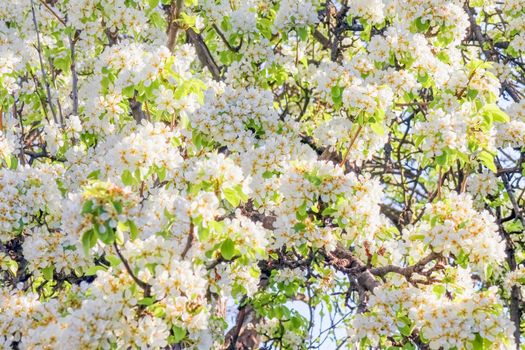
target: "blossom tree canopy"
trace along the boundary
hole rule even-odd
[[[0,5],[0,348],[5,349],[410,349],[523,349],[525,262],[525,0],[1,0]]]

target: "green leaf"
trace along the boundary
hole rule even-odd
[[[224,31],[228,31],[232,29],[232,25],[231,25],[229,16],[224,16],[220,24],[221,29]]]
[[[56,67],[63,71],[69,71],[71,64],[70,57],[68,56],[64,57],[60,57],[55,59],[54,62],[55,67]]]
[[[490,170],[495,173],[497,172],[497,168],[495,163],[493,154],[485,150],[484,150],[478,154],[477,159],[486,167]]]
[[[430,21],[428,20],[424,22],[423,21],[421,17],[418,17],[415,21],[416,28],[421,32],[426,32],[430,27]]]
[[[98,230],[98,234],[99,238],[104,244],[108,245],[112,244],[115,240],[115,234],[113,229],[111,228],[106,224],[101,226],[106,230],[103,232],[101,232],[99,227]]]
[[[275,172],[269,171],[265,171],[262,175],[262,176],[264,179],[268,179],[272,177],[273,177],[274,173]]]
[[[436,163],[441,166],[445,166],[447,164],[448,154],[444,149],[442,153],[442,154],[438,156],[436,156]]]
[[[329,207],[328,207],[324,209],[321,214],[324,216],[333,214],[337,212],[337,210],[333,208]]]
[[[150,8],[154,8],[158,6],[159,2],[159,0],[148,0],[148,3]]]
[[[317,187],[318,186],[322,184],[322,178],[314,174],[306,174],[305,177],[308,181],[310,181],[313,185]]]
[[[119,201],[112,201],[112,203],[115,209],[118,214],[122,214],[122,203]]]
[[[308,216],[307,209],[307,204],[305,201],[298,209],[296,213],[296,216],[298,220],[303,220]]]
[[[490,279],[493,273],[493,268],[492,264],[486,264],[485,267],[484,271],[485,277],[486,280]]]
[[[447,52],[443,50],[444,51],[441,51],[436,55],[439,60],[445,63],[450,64],[451,64],[451,60],[450,57]]]
[[[221,244],[220,251],[223,258],[227,260],[231,260],[235,254],[235,245],[233,241],[229,238],[228,238]]]
[[[306,27],[299,27],[301,28],[296,28],[296,31],[301,41],[306,41],[308,37],[308,28]]]
[[[105,270],[106,269],[102,266],[98,265],[94,266],[90,266],[85,272],[84,275],[87,276],[91,276],[96,275],[96,272],[101,270]]]
[[[421,328],[419,334],[419,339],[425,344],[427,344],[431,341],[425,337],[423,328]]]
[[[42,270],[42,274],[45,280],[49,281],[53,279],[53,274],[54,270],[53,266],[48,266]]]
[[[207,241],[210,235],[210,227],[204,227],[201,225],[199,225],[198,233],[199,239],[199,240],[204,242]]]
[[[203,145],[203,137],[201,133],[194,131],[192,134],[192,141],[193,143],[197,149],[201,149]]]
[[[112,255],[108,255],[104,258],[109,262],[112,267],[117,266],[122,262],[118,256]]]
[[[300,222],[300,223],[295,224],[294,227],[293,227],[296,232],[300,232],[305,230],[306,226],[305,224]]]
[[[260,32],[266,39],[271,40],[272,38],[272,29],[271,29],[273,24],[272,21],[266,18],[260,18],[256,26],[257,28]],[[222,22],[221,25],[222,27]]]
[[[164,167],[159,167],[156,172],[158,177],[159,181],[164,181],[166,177],[166,168]]]
[[[8,260],[7,263],[8,270],[12,273],[13,276],[15,276],[17,275],[18,267],[18,263],[14,260]]]
[[[128,220],[127,223],[129,227],[130,231],[130,238],[131,240],[135,240],[138,236],[139,235],[139,231],[136,225],[132,220]]]
[[[410,241],[414,241],[418,240],[420,241],[424,241],[425,237],[425,235],[421,234],[419,235],[411,235],[409,238]]]
[[[469,263],[469,257],[462,249],[456,258],[456,263],[463,268],[467,268]]]
[[[403,327],[398,327],[399,330],[401,334],[407,337],[411,335],[411,328],[408,326],[401,326]]]
[[[91,200],[87,200],[83,205],[81,213],[83,215],[88,213],[92,213],[93,211],[93,201]]]
[[[444,285],[440,284],[436,285],[434,285],[432,289],[434,293],[437,297],[440,297],[446,293],[446,287]]]
[[[165,27],[166,23],[166,22],[163,16],[161,16],[160,12],[154,11],[150,14],[150,21],[155,27],[160,28]]]
[[[454,37],[451,32],[441,31],[439,31],[437,36],[438,44],[439,44],[444,47],[449,45],[454,39]]]
[[[504,112],[495,104],[486,104],[480,111],[483,116],[490,116],[490,117],[494,122],[505,123],[510,121],[510,117]]]
[[[196,21],[196,16],[191,16],[185,13],[182,13],[181,12],[179,21],[187,26],[191,27],[195,27]]]
[[[238,191],[232,188],[226,188],[222,190],[224,198],[234,207],[238,207],[241,201],[241,199],[238,193]]]
[[[133,97],[135,94],[135,87],[133,84],[122,89],[122,94],[124,97],[133,98]]]
[[[474,340],[472,342],[473,348],[471,349],[476,350],[483,350],[484,348],[483,338],[478,334],[476,334],[476,336]]]
[[[148,306],[152,305],[155,301],[155,299],[151,297],[148,297],[141,299],[137,301],[138,306],[139,305]]]
[[[134,180],[132,173],[127,169],[125,170],[124,170],[121,176],[122,183],[127,186],[131,186],[133,184]]]
[[[473,100],[478,96],[479,92],[478,90],[472,89],[469,88],[466,95],[467,99],[472,101]]]
[[[338,86],[334,86],[331,90],[332,99],[335,105],[341,105],[342,103],[342,95],[344,90],[343,88]]]
[[[237,194],[241,200],[241,202],[245,202],[248,201],[249,198],[243,191],[242,185],[239,184],[239,185],[234,186],[234,188],[237,192]]]
[[[98,238],[96,233],[92,228],[84,233],[81,240],[85,255],[89,255],[89,252],[92,247],[96,244]]]
[[[96,170],[94,171],[93,171],[89,174],[88,174],[87,178],[91,180],[98,180],[100,176],[100,170]]]
[[[425,84],[429,81],[430,77],[429,73],[425,71],[421,71],[419,72],[418,73],[418,80],[421,84]]]
[[[370,128],[377,134],[381,136],[382,136],[385,134],[385,130],[383,124],[381,123],[372,123],[374,124],[370,124]]]
[[[183,340],[186,336],[186,330],[183,328],[177,326],[173,326],[172,329],[173,336],[172,336],[170,340],[174,343],[178,343]]]
[[[124,243],[124,238],[123,231],[117,228],[114,232],[115,242],[119,245],[123,245]]]
[[[520,220],[514,220],[504,223],[504,229],[510,233],[515,232],[521,232],[524,230],[523,225],[522,225]]]
[[[16,170],[18,165],[18,158],[12,155],[10,155],[5,159],[7,167],[12,170]]]

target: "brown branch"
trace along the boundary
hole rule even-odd
[[[326,50],[330,49],[331,45],[330,40],[325,36],[317,29],[315,29],[313,33],[314,38],[322,45],[323,49],[327,49]]]
[[[516,349],[520,349],[521,337],[521,327],[520,329],[522,312],[519,304],[521,299],[520,294],[520,288],[514,285],[511,289],[509,312],[511,320],[515,327],[514,334]],[[496,210],[496,217],[498,222],[498,226],[500,234],[505,241],[506,249],[505,248],[506,260],[509,266],[510,271],[515,271],[517,267],[515,252],[516,247],[510,234],[506,232],[502,225],[501,212],[501,208],[497,207]]]
[[[186,32],[188,42],[194,45],[198,57],[201,63],[209,70],[212,75],[214,80],[219,81],[221,80],[220,74],[220,70],[209,50],[201,35],[196,33],[191,27]]]
[[[179,27],[178,21],[182,7],[182,0],[172,0],[170,6],[170,11],[168,17],[168,27],[167,32],[168,36],[167,47],[171,52],[173,52],[178,33]]]
[[[132,115],[134,119],[137,123],[140,123],[145,117],[144,111],[142,109],[142,103],[136,100],[136,98],[131,98],[127,101],[129,101]]]
[[[215,23],[214,25],[213,23],[213,27],[221,39],[228,48],[229,50],[234,52],[238,52],[240,48],[240,44],[238,47],[233,47],[229,42],[225,36]],[[242,45],[242,40],[241,43]]]
[[[343,166],[346,162],[348,156],[354,144],[362,129],[362,125],[359,125],[358,128],[350,141],[350,143],[347,149],[345,154],[342,159],[340,163],[340,166]]]
[[[73,40],[70,35],[68,38],[69,40],[71,55],[71,63],[70,68],[72,76],[72,91],[73,111],[73,115],[78,115],[78,109],[79,105],[78,98],[78,76],[76,71],[75,52],[75,40]]]
[[[40,4],[41,3],[62,25],[67,26],[66,21],[65,23],[64,19],[60,18],[56,12],[43,0],[39,0]]]
[[[183,251],[181,255],[181,256],[183,260],[186,256],[192,245],[192,243],[194,239],[194,235],[193,230],[194,232],[194,227],[193,223],[190,223],[190,226],[186,244]]]
[[[214,268],[220,264],[224,262],[232,262],[239,258],[241,256],[237,255],[228,260],[224,259],[225,258],[221,256],[216,259],[211,261],[205,266],[207,270],[210,270]]]
[[[334,251],[326,253],[327,263],[340,271],[352,276],[357,281],[358,285],[368,291],[372,291],[381,284],[375,279],[373,274],[367,269],[366,265],[345,249],[341,247],[337,247]]]
[[[246,302],[246,298],[240,303],[239,312],[237,315],[235,324],[226,334],[224,343],[222,347],[223,350],[247,350],[256,349],[260,341],[260,337],[254,327],[246,327],[250,324],[255,325],[261,322],[263,318],[259,317],[251,303]],[[268,268],[268,264],[263,261],[258,264],[261,268],[261,274],[259,284],[259,290],[263,290],[267,287],[269,280],[269,276],[271,273]]]
[[[509,198],[516,216],[520,221],[523,227],[525,227],[525,219],[522,214],[518,203],[514,195],[513,190],[510,184],[510,179],[508,174],[506,173],[502,173],[501,178],[503,182],[504,186]],[[502,168],[501,163],[497,157],[495,159],[495,163],[499,172]]]
[[[143,289],[144,293],[144,297],[150,297],[151,295],[151,286],[145,282],[136,277],[128,262],[122,254],[116,242],[114,242],[113,245],[115,249],[117,254],[122,262],[126,270],[131,277],[138,286]]]
[[[410,281],[413,274],[422,272],[426,265],[431,262],[439,258],[442,255],[432,252],[413,265],[405,267],[391,265],[375,268],[370,269],[371,273],[377,276],[383,277],[389,273],[397,273],[403,275],[406,279]]]

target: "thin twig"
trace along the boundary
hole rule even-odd
[[[193,223],[190,223],[190,226],[186,244],[183,251],[181,255],[181,256],[183,260],[186,256],[192,245],[194,238],[194,227]]]
[[[239,51],[240,47],[233,47],[229,42],[225,36],[215,23],[214,25],[213,23],[213,27],[224,43],[228,48],[230,51],[237,52]]]
[[[362,125],[359,125],[359,126],[351,140],[349,145],[347,149],[345,154],[340,163],[340,166],[343,166],[345,163],[349,155],[350,151],[356,140],[362,129]]]
[[[37,46],[40,65],[42,76],[46,90],[48,101],[53,117],[54,121],[58,124],[56,113],[54,109],[51,96],[51,92],[49,84],[47,80],[47,76],[44,67],[42,56],[42,51],[41,47],[40,34],[36,17],[34,6],[34,2],[35,1],[31,0],[31,4],[32,18],[37,38]]]
[[[69,38],[68,36],[70,46],[71,54],[71,66],[70,66],[72,77],[72,90],[73,110],[73,115],[78,115],[78,76],[76,71],[75,52],[75,44],[74,39],[73,41],[70,35]]]
[[[122,254],[116,242],[114,242],[113,245],[116,251],[116,252],[120,259],[123,263],[125,268],[128,273],[138,286],[144,290],[144,297],[150,297],[151,295],[151,286],[145,282],[136,277],[131,268],[128,262]]]
[[[54,11],[44,0],[39,0],[39,1],[59,22],[65,26],[67,25],[65,21],[55,12]]]

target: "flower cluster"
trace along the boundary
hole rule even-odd
[[[519,147],[525,144],[525,102],[521,101],[513,104],[507,108],[507,112],[511,118],[510,122],[508,123],[498,125],[497,132],[496,142],[499,147]]]
[[[207,90],[204,105],[198,112],[191,115],[190,120],[192,126],[203,133],[212,137],[214,141],[235,151],[245,151],[257,145],[258,139],[277,132],[279,128],[279,121],[277,112],[273,107],[273,96],[269,91],[252,88],[237,90],[230,86],[217,86],[217,89]]]
[[[120,187],[110,182],[96,181],[85,186],[83,193],[72,194],[64,204],[67,209],[64,214],[68,216],[63,218],[62,229],[81,240],[87,255],[89,250],[96,245],[98,239],[107,244],[112,244],[117,241],[122,242],[124,233],[119,224],[129,224],[130,219],[134,216],[138,209],[138,197],[126,188]],[[132,236],[136,234],[129,232]]]
[[[421,135],[423,142],[421,146],[428,155],[438,156],[442,155],[444,151],[451,150],[463,152],[467,152],[467,144],[466,140],[467,128],[467,123],[465,115],[459,111],[454,114],[448,114],[440,109],[430,111],[425,121],[417,124],[414,129],[415,135]]]
[[[15,143],[13,139],[13,135],[7,134],[2,133],[4,132],[0,132],[0,157],[5,159],[12,155],[14,153],[15,147]]]
[[[381,23],[384,19],[384,2],[379,0],[368,1],[366,0],[359,0],[352,3],[350,7],[350,14],[356,17],[362,18],[372,23]]]
[[[341,167],[322,162],[300,163],[292,165],[280,179],[280,186],[279,191],[283,200],[277,204],[274,210],[277,215],[275,223],[275,246],[300,245],[306,243],[318,248],[325,247],[329,250],[334,249],[338,239],[342,239],[344,243],[353,242],[358,231],[365,231],[373,235],[377,228],[380,219],[378,202],[381,198],[381,189],[377,182],[366,179],[358,179],[352,174],[344,174]],[[323,227],[307,216],[309,212],[320,212],[324,215],[331,216],[338,222],[339,227]],[[346,230],[344,236],[340,229]]]
[[[256,8],[259,1],[251,0],[243,1],[237,0],[233,1],[219,0],[221,1],[211,0],[203,0],[202,5],[209,19],[219,25],[226,17],[228,20],[229,28],[225,28],[230,32],[235,33],[248,33],[252,31],[256,25]]]
[[[471,193],[473,197],[485,198],[490,195],[493,196],[498,193],[498,182],[496,177],[493,172],[483,171],[485,172],[472,174],[469,178],[467,182],[467,190]]]
[[[388,335],[397,333],[409,336],[414,330],[419,332],[418,336],[426,342],[431,349],[442,349],[467,348],[480,339],[488,339],[493,349],[508,349],[506,342],[498,339],[511,339],[513,326],[505,317],[500,307],[495,287],[486,292],[478,293],[472,293],[472,286],[462,295],[458,295],[452,299],[429,289],[423,290],[405,285],[400,288],[390,288],[386,286],[375,289],[369,304],[370,308],[368,312],[356,316],[353,322],[353,336],[356,340],[373,345],[379,344],[380,339]],[[445,291],[448,287],[442,286]]]
[[[304,28],[318,21],[316,7],[319,1],[315,0],[298,1],[300,0],[286,0],[280,2],[279,7],[274,22],[274,30],[278,31],[290,28]]]
[[[522,338],[520,319],[523,278],[523,148],[525,144],[525,117],[523,55],[525,49],[524,0],[369,0],[341,1],[301,0],[52,0],[0,2],[0,347],[7,349],[209,349],[242,348],[294,349],[351,346],[386,348],[477,349],[481,348],[508,349]],[[316,319],[330,319],[328,328]],[[350,338],[343,337],[340,331],[347,328]]]
[[[507,290],[511,290],[513,286],[514,287],[520,287],[525,284],[525,267],[521,266],[515,270],[508,273],[505,277],[505,286]]]
[[[304,339],[302,333],[290,331],[281,325],[280,319],[274,318],[268,320],[264,323],[257,325],[257,332],[263,335],[263,341],[267,341],[271,339],[278,338],[281,342],[285,348],[294,349],[302,349],[304,345]]]
[[[23,230],[28,229],[35,225],[39,225],[41,220],[55,227],[60,224],[60,220],[62,216],[60,203],[62,198],[56,179],[63,173],[63,169],[57,166],[47,166],[43,165],[40,167],[21,166],[18,171],[4,168],[0,169],[0,187],[3,197],[0,207],[0,241],[5,242],[13,238]]]
[[[48,270],[68,275],[75,271],[82,271],[87,269],[91,263],[91,259],[83,254],[82,245],[77,236],[73,234],[67,234],[63,231],[58,229],[50,230],[45,227],[35,227],[24,232],[26,236],[22,246],[22,252],[29,265],[28,268],[33,271],[35,276],[41,275],[43,271]]]
[[[450,193],[447,197],[440,201],[426,205],[426,219],[403,233],[407,241],[421,242],[421,243],[429,246],[432,251],[440,253],[446,256],[453,256],[459,264],[463,264],[462,260],[466,257],[471,264],[482,271],[484,266],[493,263],[501,263],[505,258],[505,245],[500,236],[494,218],[487,210],[479,212],[473,208],[474,204],[470,195],[464,193],[462,194]]]

